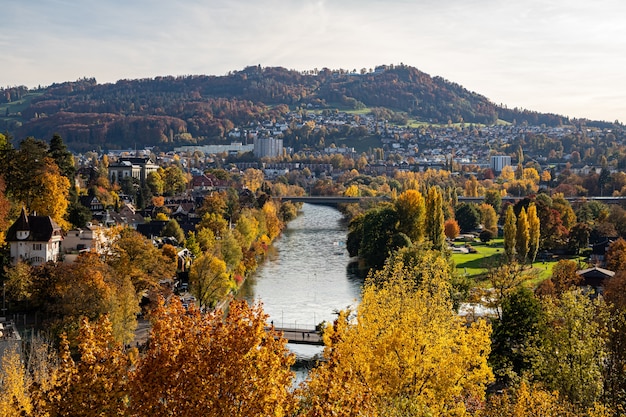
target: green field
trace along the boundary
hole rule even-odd
[[[467,276],[479,282],[484,280],[489,267],[497,265],[504,252],[503,245],[503,239],[495,239],[487,244],[480,242],[474,242],[470,244],[477,252],[465,254],[461,253],[453,253],[452,258],[455,263],[458,272]],[[558,260],[547,261],[549,262],[536,261],[533,265],[533,269],[540,274],[537,279],[531,280],[529,284],[536,285],[543,280],[549,278],[552,273],[552,269]],[[455,246],[460,247],[464,245],[462,242],[456,242]]]

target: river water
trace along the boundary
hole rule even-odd
[[[238,296],[250,302],[261,300],[264,310],[270,316],[269,320],[277,327],[313,328],[322,321],[333,321],[336,317],[335,312],[350,306],[354,307],[358,301],[363,280],[347,270],[350,259],[345,246],[347,227],[342,220],[342,215],[337,209],[327,206],[304,204],[299,216],[288,224],[281,237],[275,241],[267,259],[252,277],[247,278]],[[306,347],[294,347],[295,352],[306,351]]]

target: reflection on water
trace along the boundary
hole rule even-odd
[[[332,321],[336,316],[334,312],[355,305],[360,296],[360,291],[363,280],[347,270],[350,259],[345,246],[347,227],[342,222],[342,214],[332,207],[304,204],[301,214],[287,226],[283,234],[274,244],[267,261],[258,269],[254,277],[247,279],[238,296],[250,302],[260,300],[265,311],[276,326],[313,328],[322,321]]]

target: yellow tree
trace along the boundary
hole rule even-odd
[[[129,276],[137,294],[142,294],[147,290],[158,287],[159,280],[173,278],[176,270],[176,260],[167,257],[146,238],[134,230],[129,228],[120,229],[118,236],[115,237],[111,246],[107,254],[107,263],[114,268],[115,273]]]
[[[531,264],[535,261],[539,248],[541,230],[540,229],[540,220],[537,213],[537,209],[535,203],[530,203],[527,213],[529,234],[529,251],[528,253]]]
[[[271,240],[274,240],[281,232],[283,226],[282,223],[278,217],[278,210],[275,201],[267,201],[262,208],[262,212],[264,216],[268,235]]]
[[[70,184],[69,180],[60,173],[57,165],[50,159],[46,157],[46,169],[38,175],[34,180],[37,192],[33,194],[30,204],[30,211],[35,212],[39,215],[49,216],[60,226],[65,230],[69,230],[71,226],[68,221],[64,218],[69,203],[68,200]]]
[[[482,320],[469,324],[454,311],[449,297],[450,290],[449,277],[439,261],[432,259],[432,269],[423,272],[418,284],[415,279],[415,270],[406,266],[397,258],[371,277],[364,289],[362,299],[353,318],[347,311],[342,313],[332,327],[327,327],[324,332],[325,360],[312,371],[302,390],[302,414],[308,416],[336,415],[355,416],[464,415],[467,403],[484,400],[485,386],[494,378],[486,360],[490,350],[490,326]]]
[[[517,216],[515,250],[520,262],[524,264],[526,261],[529,250],[529,244],[530,238],[528,221],[525,208],[522,207],[518,217]]]
[[[1,362],[0,371],[0,414],[4,417],[11,417],[30,416],[33,410],[33,404],[29,393],[30,379],[23,364],[20,353],[15,349],[4,349]]]
[[[226,316],[220,311],[204,314],[192,307],[186,312],[174,297],[166,307],[162,301],[153,314],[153,322],[148,350],[140,359],[131,378],[129,414],[133,416],[217,416],[249,417],[270,415],[280,417],[290,415],[294,409],[294,398],[290,391],[294,378],[290,369],[295,357],[286,349],[286,341],[274,329],[267,329],[267,318],[260,305],[249,306],[245,301],[233,301]]]
[[[443,204],[442,195],[439,187],[434,186],[429,188],[425,206],[426,206],[425,225],[425,236],[432,244],[434,249],[439,250],[443,250],[445,244],[444,223]]]
[[[205,253],[195,260],[191,268],[189,276],[191,287],[191,291],[197,299],[201,307],[215,307],[216,304],[221,301],[235,288],[235,284],[227,272],[227,267],[225,262],[217,257],[207,253]]]
[[[510,204],[507,208],[505,215],[504,232],[504,250],[508,261],[512,261],[514,259],[515,255],[516,238],[517,234],[516,217],[513,208]]]
[[[50,417],[93,416],[103,416],[126,415],[126,410],[128,373],[132,363],[129,355],[125,352],[122,344],[114,340],[111,325],[106,316],[91,324],[86,318],[81,322],[78,349],[78,362],[73,361],[66,338],[62,338],[61,347],[60,364],[56,377],[56,384],[46,393],[47,399],[45,410]]]
[[[398,216],[399,223],[398,227],[398,231],[404,233],[410,238],[412,242],[418,242],[422,240],[424,236],[424,225],[426,214],[426,210],[425,201],[421,193],[416,190],[410,189],[400,194],[394,203]]]
[[[569,417],[575,417],[580,415],[574,411],[574,407],[566,400],[561,397],[557,391],[552,392],[547,391],[536,385],[531,385],[523,380],[516,389],[507,391],[501,394],[492,395],[487,402],[483,410],[477,413],[477,417]]]
[[[257,169],[251,168],[247,168],[243,173],[241,178],[242,184],[244,187],[250,190],[254,193],[260,188],[264,180],[264,176],[263,171]]]
[[[484,203],[479,206],[481,217],[481,222],[485,230],[489,230],[496,238],[498,234],[498,216],[493,206],[486,203]]]
[[[478,197],[479,193],[479,185],[477,180],[475,176],[471,175],[470,179],[466,180],[464,186],[464,195],[467,197]]]

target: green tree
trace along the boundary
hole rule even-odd
[[[603,388],[602,370],[605,357],[606,326],[605,308],[601,299],[593,301],[579,290],[564,292],[561,298],[547,297],[543,299],[543,307],[545,314],[545,327],[535,353],[534,362],[534,371],[537,378],[545,383],[549,389],[554,389],[582,410],[589,408],[599,399]]]
[[[493,189],[489,190],[487,190],[485,194],[485,203],[491,205],[498,215],[501,212],[502,206],[502,198],[499,190]]]
[[[515,250],[517,234],[516,218],[514,213],[513,206],[509,205],[506,210],[504,228],[504,248],[505,254],[508,260],[511,261],[515,258]]]
[[[531,347],[536,345],[541,330],[540,326],[543,322],[543,312],[540,301],[536,298],[531,290],[523,286],[517,286],[515,290],[507,295],[502,301],[501,306],[502,313],[501,318],[495,322],[493,335],[492,352],[489,360],[494,369],[494,373],[505,382],[515,382],[533,367]]]
[[[368,211],[365,215],[362,221],[362,234],[358,254],[365,262],[368,267],[373,268],[378,268],[382,267],[389,254],[394,248],[392,242],[393,238],[397,233],[398,217],[394,207],[388,203]]]
[[[58,167],[61,174],[67,178],[73,183],[76,171],[74,160],[72,153],[68,151],[67,147],[64,143],[62,137],[56,132],[51,139],[48,151],[49,156],[53,159]]]
[[[462,232],[470,232],[475,230],[478,226],[480,222],[480,215],[477,209],[475,204],[469,203],[460,203],[456,208],[455,213],[455,217],[460,227]]]
[[[177,221],[171,218],[162,230],[161,235],[165,237],[173,237],[178,243],[182,245],[185,241],[185,237],[184,232]]]

